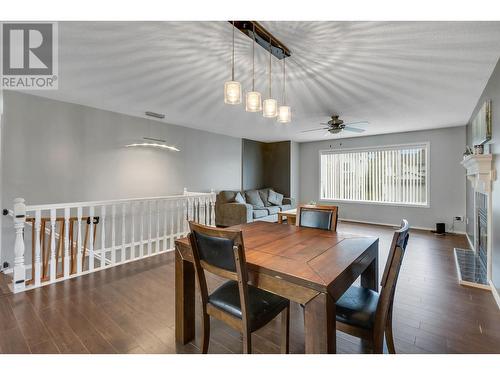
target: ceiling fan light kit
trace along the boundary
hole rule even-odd
[[[330,120],[326,123],[319,123],[322,125],[327,125],[327,127],[312,129],[301,131],[301,133],[311,132],[325,130],[331,134],[338,134],[344,130],[356,133],[361,133],[365,131],[365,129],[353,127],[350,125],[357,124],[369,124],[369,121],[361,121],[348,123],[344,123],[344,121],[340,119],[338,115],[333,115]]]

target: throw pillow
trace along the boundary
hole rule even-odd
[[[238,192],[235,197],[234,201],[237,203],[243,204],[246,203],[244,198],[243,197],[240,192]]]
[[[263,202],[265,207],[268,207],[272,205],[268,200],[268,194],[271,189],[269,188],[265,188],[263,189],[259,189],[258,191],[262,201]]]
[[[272,190],[269,190],[268,199],[268,201],[272,204],[277,206],[281,206],[284,198],[283,194],[278,193]]]
[[[264,207],[264,204],[257,190],[249,190],[245,192],[245,194],[247,203],[248,203],[255,207]]]

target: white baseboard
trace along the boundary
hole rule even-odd
[[[500,310],[500,296],[497,289],[496,288],[492,281],[493,280],[489,280],[489,285],[490,283],[492,293],[495,300]]]
[[[400,224],[394,224],[386,223],[374,222],[359,220],[349,219],[343,218],[339,218],[340,221],[357,223],[366,224],[385,226],[397,228],[401,227],[400,226]],[[433,228],[414,226],[410,223],[410,227],[413,229],[428,231],[432,231],[436,229]],[[446,233],[457,234],[461,234],[465,235],[466,233],[462,231],[456,231],[452,232],[448,232]]]

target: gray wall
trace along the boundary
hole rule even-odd
[[[22,197],[30,204],[37,204],[169,195],[179,193],[186,187],[191,191],[203,191],[227,189],[241,189],[241,139],[124,115],[83,106],[51,100],[35,96],[5,91],[4,116],[2,136],[2,175],[1,196],[4,207],[11,207],[13,198]],[[144,136],[166,139],[168,144],[176,144],[182,152],[138,148],[124,148],[127,143],[139,140]],[[3,231],[12,232],[12,223],[3,219]],[[4,250],[1,257],[12,262],[11,255]],[[9,249],[12,244],[8,244],[4,249]]]
[[[471,116],[472,121],[486,99],[492,99],[492,139],[490,143],[490,151],[493,155],[494,168],[499,174],[500,170],[500,160],[499,156],[500,150],[500,60],[499,60]],[[500,180],[497,176],[497,180],[493,182],[492,191],[492,251],[492,282],[500,294],[500,198]],[[469,221],[468,233],[474,231],[472,225],[474,221],[473,202],[473,196],[471,184],[467,183],[467,214]],[[471,125],[469,120],[467,144],[471,145]]]
[[[445,222],[448,230],[454,216],[465,215],[465,172],[460,163],[465,145],[465,126],[424,131],[392,134],[327,141],[300,143],[300,203],[306,203],[312,200],[319,201],[319,151],[331,148],[350,148],[423,142],[430,142],[430,208],[405,207],[352,203],[339,203],[339,217],[347,219],[387,224],[399,224],[401,218],[406,217],[412,226],[424,228],[435,228],[435,222]],[[456,231],[464,231],[466,226],[462,223],[457,223],[455,227]]]
[[[242,189],[245,190],[258,188],[271,187],[289,198],[291,191],[291,141],[265,143],[246,139],[242,139]]]
[[[291,148],[290,171],[291,177],[290,196],[298,201],[300,197],[300,144],[296,142],[291,142]]]

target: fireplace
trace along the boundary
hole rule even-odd
[[[491,184],[493,173],[491,167],[492,155],[473,155],[465,158],[462,164],[467,170],[467,178],[471,183],[474,190],[474,214],[472,219],[474,220],[474,243],[471,244],[472,249],[455,249],[455,257],[459,281],[461,284],[489,289],[490,269],[489,271],[491,241],[489,237],[491,228]]]
[[[488,196],[480,192],[476,192],[476,224],[477,226],[476,231],[477,235],[476,248],[477,255],[485,273],[486,271],[488,252],[488,204],[487,206]]]

